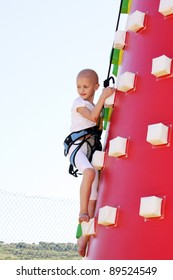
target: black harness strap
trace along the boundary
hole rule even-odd
[[[68,153],[70,148],[72,145],[76,145],[76,147],[72,153],[70,157],[70,160],[69,173],[74,176],[77,177],[78,173],[79,175],[77,168],[75,171],[74,168],[76,167],[75,162],[75,157],[78,151],[84,143],[88,143],[87,144],[90,148],[90,152],[88,156],[87,156],[90,162],[91,162],[93,154],[95,151],[96,150],[101,150],[102,148],[100,140],[102,131],[101,130],[100,131],[98,126],[93,126],[95,127],[92,127],[75,132],[73,132],[69,135],[68,135],[64,141],[64,154],[66,157]],[[94,141],[93,146],[90,142],[91,137],[92,137]],[[77,140],[81,139],[82,137],[82,139],[80,142],[76,143]]]

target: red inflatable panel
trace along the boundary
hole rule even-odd
[[[106,205],[118,208],[117,221],[116,226],[104,226],[96,223],[96,236],[90,238],[87,259],[117,259],[121,260],[148,259],[173,259],[173,132],[172,128],[173,122],[173,72],[172,68],[173,48],[173,15],[165,16],[159,12],[160,0],[132,0],[130,15],[137,10],[145,13],[145,27],[137,32],[127,31],[126,43],[126,47],[124,51],[122,63],[118,76],[127,71],[136,74],[134,89],[127,92],[118,91],[116,96],[114,109],[112,114],[110,127],[106,149],[106,153],[104,167],[101,173],[99,194],[95,216],[98,220],[99,209]],[[162,197],[161,212],[161,217],[147,218],[139,215],[141,197]],[[160,123],[168,127],[168,143],[161,145],[154,145],[146,141],[148,129],[148,125]],[[127,152],[126,156],[118,158],[108,155],[109,147],[109,141],[119,136],[128,139]],[[152,74],[152,60],[163,55],[171,59],[171,74],[165,75],[158,77]]]

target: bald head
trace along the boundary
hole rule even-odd
[[[97,74],[94,70],[90,69],[84,69],[80,71],[77,76],[77,80],[79,78],[88,78],[92,80],[94,82],[92,83],[98,84],[99,82],[98,76]]]

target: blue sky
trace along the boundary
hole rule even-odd
[[[93,68],[99,73],[101,86],[107,74],[110,53],[113,41],[120,1],[114,0],[105,1],[93,0],[84,1],[78,0],[28,0],[7,0],[0,2],[0,44],[1,48],[0,57],[0,189],[32,195],[40,195],[62,197],[71,197],[78,198],[80,179],[73,178],[68,172],[68,160],[63,155],[63,141],[69,132],[70,122],[70,111],[73,100],[77,95],[75,85],[76,74],[83,68]],[[101,90],[101,88],[97,93],[96,100]]]

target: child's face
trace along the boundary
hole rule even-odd
[[[96,84],[95,81],[91,78],[81,76],[80,78],[80,75],[77,79],[77,90],[79,95],[85,100],[90,101],[88,102],[93,102],[95,91],[98,89],[99,85],[100,84]]]

